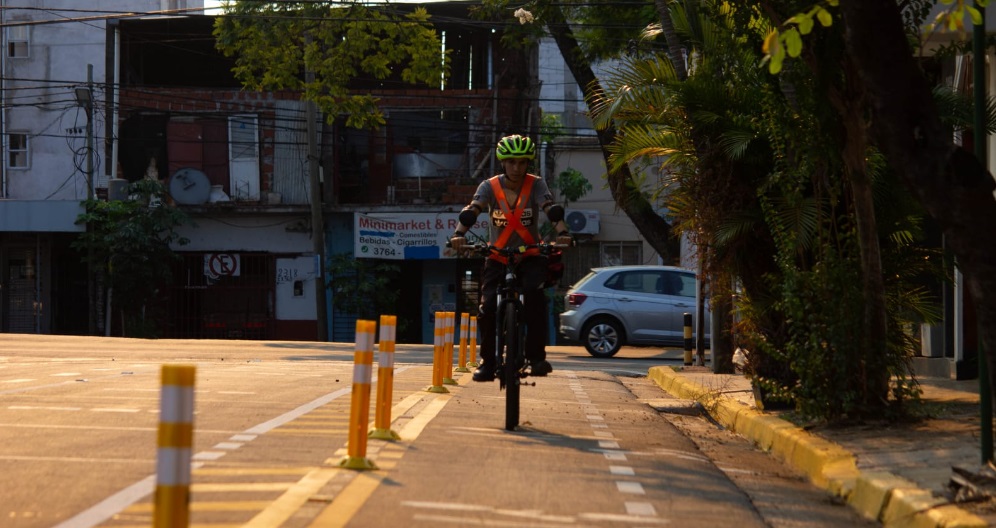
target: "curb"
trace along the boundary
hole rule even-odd
[[[793,424],[776,416],[765,414],[739,401],[721,395],[719,390],[707,388],[680,374],[670,367],[651,367],[648,373],[648,378],[674,397],[698,401],[718,423],[748,439],[761,449],[770,453],[783,462],[806,475],[813,484],[842,499],[851,507],[867,518],[877,520],[885,526],[903,528],[984,528],[989,526],[985,520],[958,507],[905,479],[886,472],[862,472],[858,470],[854,455],[839,445],[806,432]]]

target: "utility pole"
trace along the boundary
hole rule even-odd
[[[328,341],[328,325],[327,292],[325,281],[325,236],[322,203],[322,197],[319,178],[320,172],[317,139],[317,131],[316,120],[318,116],[317,104],[309,99],[306,103],[306,132],[307,136],[311,213],[311,231],[313,247],[317,262],[317,272],[315,280],[317,331],[317,340],[323,342]],[[305,74],[307,83],[314,83],[314,71],[307,67]],[[307,34],[305,41],[306,46],[310,45],[311,39]]]
[[[85,88],[76,88],[75,93],[77,101],[84,109],[87,117],[86,140],[86,174],[87,196],[88,200],[92,200],[95,196],[94,177],[94,134],[93,117],[94,113],[93,76],[93,64],[87,64],[87,84]],[[92,261],[92,249],[88,249],[88,261],[91,268],[88,274],[88,335],[97,335],[97,300],[96,296],[97,284],[94,278],[94,273]],[[87,224],[88,232],[91,226]]]

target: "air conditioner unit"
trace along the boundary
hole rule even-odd
[[[589,234],[593,235],[599,233],[599,224],[600,212],[596,210],[572,210],[566,213],[565,221],[571,233],[578,234]]]

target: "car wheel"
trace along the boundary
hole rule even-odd
[[[597,318],[586,323],[581,335],[585,347],[590,355],[600,358],[608,358],[614,356],[624,344],[624,332],[620,323],[614,319],[606,318]]]

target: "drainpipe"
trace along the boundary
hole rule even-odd
[[[7,129],[7,122],[5,118],[6,112],[0,111],[0,154],[4,159],[0,161],[0,198],[8,198],[7,183],[6,159],[9,147]],[[5,78],[7,62],[6,63],[7,33],[4,29],[0,38],[3,47],[0,50],[0,109],[7,107],[6,88]],[[0,27],[6,27],[6,0],[0,0]]]

